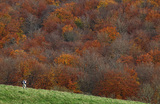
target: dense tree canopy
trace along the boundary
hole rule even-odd
[[[70,91],[78,93],[87,93],[95,95],[123,99],[129,99],[158,104],[160,101],[159,95],[160,95],[160,18],[160,0],[1,0],[0,3],[0,84],[20,85],[23,79],[27,80],[27,86],[35,88],[52,89],[66,91]]]

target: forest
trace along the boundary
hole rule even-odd
[[[89,94],[97,96],[120,99],[126,99],[156,104],[160,104],[160,0],[0,0],[0,84],[20,86],[23,79],[27,79],[27,87],[30,87],[38,89],[45,89],[67,91],[76,93]]]

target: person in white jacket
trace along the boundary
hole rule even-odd
[[[22,83],[22,87],[25,88],[26,88],[26,86],[27,80],[23,80]]]

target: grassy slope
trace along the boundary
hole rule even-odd
[[[91,96],[86,95],[78,94],[63,92],[47,90],[38,89],[32,89],[30,88],[24,89],[21,87],[13,86],[1,85],[0,83],[0,104],[142,104],[144,103],[128,101],[113,99],[101,97]]]

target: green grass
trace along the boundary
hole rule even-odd
[[[14,86],[2,85],[0,83],[0,104],[143,104],[145,103],[130,101],[124,100],[120,100],[108,98],[92,96],[89,95],[77,94],[65,92],[55,91],[51,90],[35,89],[30,88],[24,89],[21,87]]]

